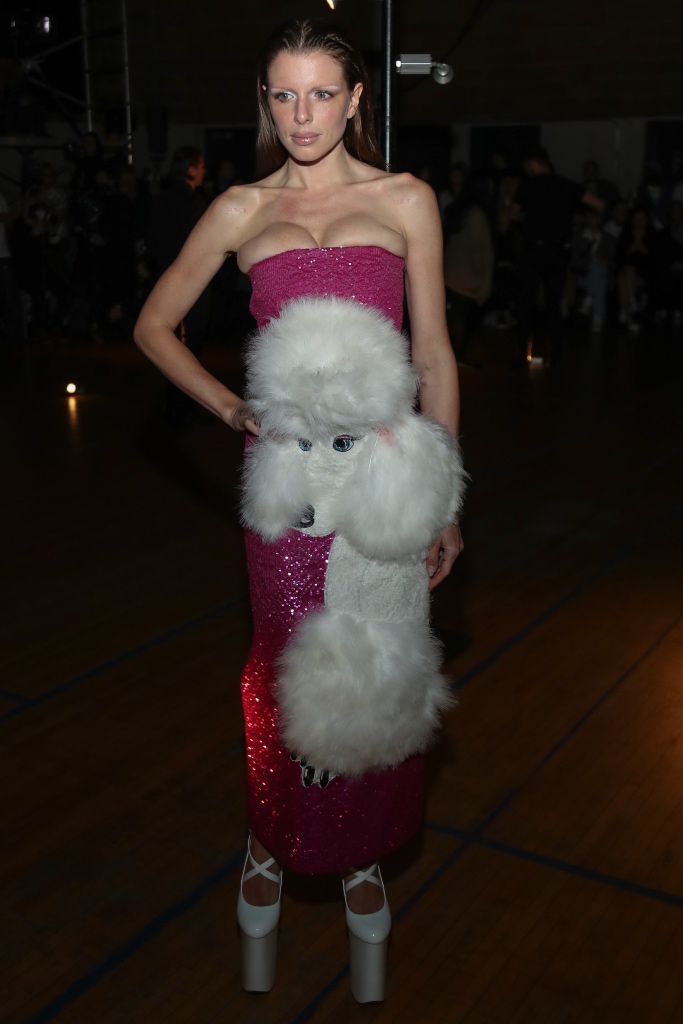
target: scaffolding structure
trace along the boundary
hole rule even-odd
[[[129,64],[128,19],[126,0],[80,0],[81,32],[53,46],[19,59],[20,71],[8,98],[10,102],[24,90],[38,89],[50,96],[61,114],[72,129],[78,141],[86,131],[93,131],[97,118],[112,108],[123,112],[124,148],[127,163],[132,165],[132,119]],[[49,78],[43,67],[45,59],[60,51],[81,46],[83,65],[83,94],[79,96],[63,88],[60,82]],[[42,133],[22,132],[0,137],[0,147],[20,150],[24,154],[40,149],[53,148],[63,144]]]

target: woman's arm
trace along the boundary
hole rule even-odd
[[[411,322],[412,360],[420,378],[420,408],[442,423],[457,437],[459,426],[459,393],[457,365],[446,326],[443,272],[442,233],[436,198],[430,186],[405,174],[396,200],[401,204],[403,226],[407,241],[406,272],[406,293]],[[448,575],[463,545],[458,525],[454,524],[445,531],[429,552],[427,567],[431,577],[430,588],[434,587]]]
[[[228,190],[214,201],[192,231],[176,260],[162,275],[144,305],[134,329],[134,338],[139,347],[172,382],[200,404],[237,430],[259,432],[243,401],[208,372],[194,355],[179,341],[174,332],[180,322],[197,300],[222,264],[227,254],[239,247],[249,212],[249,198],[245,201],[242,194],[247,190],[240,188]]]

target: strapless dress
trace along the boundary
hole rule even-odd
[[[246,530],[246,545],[254,628],[253,641],[241,683],[246,730],[247,774],[247,816],[249,828],[278,861],[293,870],[312,874],[342,870],[380,858],[409,840],[421,827],[423,810],[424,756],[413,756],[394,768],[368,772],[355,778],[313,776],[313,767],[298,762],[282,744],[278,732],[278,711],[275,695],[276,662],[293,630],[307,613],[324,608],[326,565],[334,536],[313,537],[292,529],[280,540],[267,545],[255,534]],[[266,325],[288,301],[306,296],[336,296],[378,308],[400,328],[403,315],[404,260],[375,245],[288,250],[255,264],[248,273],[252,283],[251,310],[260,328]]]

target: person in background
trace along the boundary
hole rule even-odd
[[[469,171],[467,165],[463,161],[458,161],[451,166],[449,173],[449,182],[448,187],[440,192],[438,199],[440,213],[443,222],[445,212],[449,205],[456,201],[461,193],[468,177]]]
[[[137,306],[138,272],[140,260],[145,256],[149,222],[149,195],[140,184],[132,167],[125,165],[118,170],[115,189],[106,200],[99,226],[99,232],[104,242],[103,255],[103,303],[108,324],[125,326],[131,331],[139,310]]]
[[[603,331],[606,312],[606,302],[610,271],[614,265],[616,239],[603,231],[599,211],[588,207],[583,214],[572,242],[571,267],[576,277],[576,285],[586,292],[579,311],[584,316],[591,316],[590,327],[592,333],[599,334]]]
[[[656,274],[655,272],[656,291],[655,300],[659,322],[664,324],[672,313],[674,327],[681,327],[683,312],[683,203],[675,200],[670,206],[668,227],[657,236],[655,254]]]
[[[671,188],[664,183],[661,167],[656,162],[651,162],[645,168],[642,181],[637,191],[636,199],[638,206],[645,211],[651,228],[655,231],[662,231],[667,227],[670,205],[673,197]]]
[[[617,241],[616,261],[619,296],[619,323],[635,333],[641,328],[641,316],[647,301],[647,293],[652,287],[655,270],[656,237],[646,211],[641,207],[636,207],[632,212],[628,226]]]
[[[163,274],[175,261],[188,237],[206,210],[207,205],[200,190],[205,176],[205,164],[203,155],[197,147],[188,145],[177,148],[172,158],[168,185],[155,199],[152,209],[149,237],[149,252],[159,273]],[[195,357],[199,356],[207,335],[210,312],[210,292],[208,284],[177,327],[177,335]],[[192,400],[170,382],[167,388],[165,415],[170,425],[179,426],[189,423],[196,413]]]
[[[527,349],[536,319],[539,288],[543,286],[544,310],[550,334],[550,363],[555,369],[560,365],[562,345],[560,305],[566,279],[569,254],[569,241],[576,210],[581,202],[597,209],[605,207],[603,201],[577,184],[559,176],[552,170],[546,149],[536,147],[527,154],[524,166],[527,177],[519,183],[513,207],[513,216],[522,223],[522,242],[517,265],[518,296],[517,311],[517,351],[512,369],[522,370],[526,365]]]
[[[444,215],[444,278],[446,286],[447,316],[450,336],[458,362],[467,361],[467,321],[475,304],[482,305],[491,294],[494,260],[493,242],[489,222],[484,209],[488,179],[483,181],[465,182],[457,198],[447,206]]]
[[[586,191],[596,196],[602,200],[606,209],[610,209],[619,200],[620,196],[619,189],[615,183],[601,177],[599,163],[591,158],[585,162],[583,168],[583,186]]]
[[[23,340],[23,327],[20,297],[15,276],[11,253],[7,236],[7,228],[18,215],[16,211],[10,210],[4,194],[0,191],[0,316],[3,325],[2,340],[5,346],[19,345]]]
[[[78,193],[88,192],[96,188],[96,176],[103,166],[104,158],[103,147],[99,136],[94,132],[85,132],[82,142],[83,147],[82,155],[77,162],[76,169],[75,187]]]

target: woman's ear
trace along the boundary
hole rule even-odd
[[[425,416],[412,414],[388,432],[372,434],[356,462],[354,472],[337,503],[337,529],[355,548],[367,557],[388,560],[420,555],[428,548],[438,534],[455,519],[464,495],[466,474],[463,469],[458,444],[446,428]]]
[[[362,83],[357,83],[351,92],[351,98],[347,118],[349,120],[354,116],[358,109],[360,99],[363,89]]]

